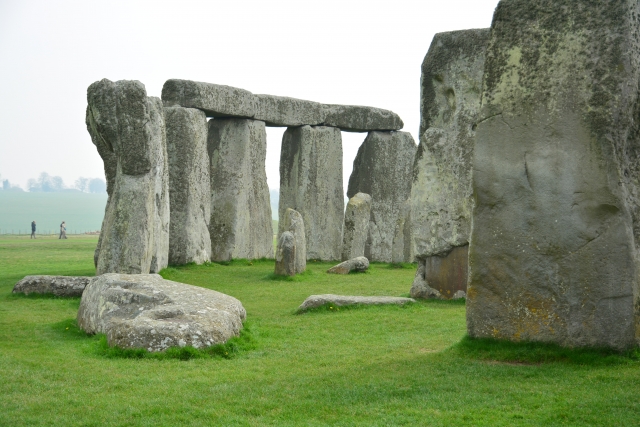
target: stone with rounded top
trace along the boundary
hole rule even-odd
[[[363,272],[369,269],[369,261],[365,256],[360,256],[343,262],[327,270],[327,273],[334,274],[348,274],[352,272]]]
[[[342,259],[344,261],[364,255],[365,251],[365,246],[368,235],[368,231],[372,201],[371,196],[365,193],[358,193],[349,199],[345,212],[343,230]]]

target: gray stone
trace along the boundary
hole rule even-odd
[[[93,277],[52,276],[48,275],[36,275],[34,276],[26,276],[14,286],[12,293],[21,293],[27,295],[32,294],[52,294],[59,297],[78,297],[82,296],[84,289]]]
[[[169,264],[176,265],[194,263],[201,264],[211,259],[211,241],[208,228],[211,214],[211,188],[209,170],[209,157],[207,151],[207,121],[204,113],[200,110],[180,107],[167,107],[165,111],[169,173],[170,217]]]
[[[95,257],[97,275],[109,272],[134,273],[157,272],[168,264],[169,213],[168,174],[164,117],[161,101],[157,98],[147,97],[144,85],[137,81],[119,81],[115,83],[105,79],[91,85],[88,89],[88,102],[87,117],[88,129],[94,142],[98,141],[99,151],[112,150],[113,155],[102,155],[105,162],[105,170],[110,171],[114,156],[116,161],[115,179],[110,177],[107,171],[107,179],[113,181]]]
[[[256,111],[256,100],[253,94],[246,90],[229,86],[185,80],[171,79],[165,82],[162,91],[162,99],[166,107],[177,106],[200,109],[205,112],[208,117],[223,117],[254,118]]]
[[[402,129],[404,125],[399,116],[391,111],[372,107],[344,105],[325,105],[325,118],[324,125],[337,127],[345,131],[359,132],[382,131],[392,131]]]
[[[475,29],[436,34],[422,65],[420,142],[415,159],[411,192],[411,222],[415,254],[420,257],[437,256],[448,253],[455,247],[467,245],[469,240],[472,203],[472,189],[471,185],[473,152],[475,139],[475,126],[480,108],[481,90],[486,48],[489,37],[489,29]]]
[[[403,305],[417,302],[413,299],[409,298],[382,296],[347,296],[328,294],[324,294],[322,295],[313,295],[309,297],[299,306],[297,311],[301,312],[324,305],[329,303],[338,307],[353,305]]]
[[[89,334],[105,333],[109,346],[117,346],[123,348],[143,348],[154,352],[163,351],[170,347],[192,346],[196,348],[201,348],[223,343],[232,337],[239,335],[246,312],[240,301],[232,297],[212,290],[166,280],[157,274],[143,275],[106,274],[94,279],[86,288],[81,301],[77,317],[78,326]]]
[[[285,274],[291,276],[306,271],[306,241],[304,221],[300,213],[292,209],[288,208],[281,219],[283,232],[279,240],[276,258],[276,263],[275,274]],[[290,233],[292,241],[290,241],[289,236],[283,237],[285,233]]]
[[[468,251],[469,245],[453,248],[449,253],[426,257],[418,257],[418,269],[411,294],[415,298],[431,298],[435,296],[444,299],[453,299],[454,295],[460,291],[465,292],[467,288],[468,274]],[[434,289],[436,293],[432,293],[429,289]],[[423,283],[428,286],[428,288],[424,287]]]
[[[266,147],[266,134],[264,122],[244,119],[215,119],[209,121],[208,150],[210,159],[211,187],[211,218],[209,226],[213,261],[227,261],[233,258],[257,259],[265,257],[273,259],[273,236],[270,201],[265,169]]]
[[[454,300],[456,300],[466,298],[466,294],[465,291],[459,290],[457,291],[456,291],[451,299]]]
[[[255,95],[256,103],[256,113],[254,118],[265,122],[267,126],[278,126],[283,127],[309,125],[319,125],[323,123],[325,118],[325,112],[324,105],[320,103],[293,98],[268,95]]]
[[[303,218],[306,236],[306,259],[331,260],[340,259],[344,202],[342,175],[342,142],[340,130],[332,127],[319,127],[303,126],[294,128],[288,128],[283,135],[280,164],[280,185],[279,218],[283,218],[287,208],[291,208],[299,212]],[[284,221],[279,221],[279,233],[284,232]]]
[[[639,5],[636,0],[578,3],[567,0],[512,0],[500,2],[495,13],[486,59],[481,112],[478,122],[473,164],[474,207],[469,253],[469,281],[466,304],[468,334],[473,337],[493,337],[502,339],[551,342],[566,346],[604,346],[620,349],[636,346],[640,332],[639,313],[638,259],[640,187],[639,71],[638,23]]]
[[[370,195],[363,193],[356,193],[349,201],[346,208],[344,220],[343,234],[342,257],[343,261],[362,256],[364,256],[365,244],[367,239],[372,200]]]
[[[395,225],[392,252],[392,263],[404,263],[413,262],[415,259],[413,240],[411,216],[411,199],[409,198],[402,206],[400,213]]]
[[[369,262],[367,258],[363,256],[360,256],[343,262],[327,270],[327,273],[336,274],[348,274],[352,272],[363,272],[369,269]]]
[[[370,132],[359,149],[353,164],[353,169],[349,182],[347,196],[352,197],[359,192],[370,194],[372,198],[371,214],[369,228],[369,235],[365,248],[365,256],[372,261],[392,262],[392,249],[396,225],[398,219],[402,213],[402,207],[409,196],[411,183],[411,174],[416,148],[415,142],[410,134],[406,132]]]
[[[410,297],[417,299],[444,299],[441,294],[438,290],[431,287],[427,282],[425,276],[425,263],[419,263],[417,271],[410,292]]]

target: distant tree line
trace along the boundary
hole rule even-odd
[[[32,192],[58,192],[79,191],[89,193],[106,193],[106,183],[103,179],[97,178],[89,178],[81,177],[77,179],[72,187],[67,187],[61,177],[57,176],[52,176],[45,172],[42,172],[37,179],[29,179],[27,185],[27,191]],[[1,184],[0,190],[7,191],[24,191],[19,185],[12,185],[7,179],[3,180],[0,179]]]

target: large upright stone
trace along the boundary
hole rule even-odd
[[[265,167],[266,149],[266,134],[264,122],[245,119],[215,119],[209,121],[208,150],[210,159],[211,187],[211,218],[209,227],[211,240],[212,261],[225,261],[235,258],[257,259],[265,257],[273,259],[273,236],[269,190],[267,184]]]
[[[303,126],[287,129],[283,136],[280,165],[279,234],[285,231],[282,219],[288,208],[294,209],[301,214],[304,222],[307,248],[306,253],[307,259],[336,260],[340,258],[341,252],[343,214],[344,203],[342,172],[342,142],[340,130],[333,127],[319,127]]]
[[[473,153],[475,140],[475,126],[480,108],[481,90],[486,48],[489,38],[489,29],[474,29],[436,34],[422,65],[420,142],[415,159],[411,192],[411,222],[412,246],[423,269],[418,268],[415,284],[427,280],[426,285],[438,290],[444,298],[452,297],[457,290],[466,290],[467,260],[458,249],[452,258],[448,255],[457,248],[464,248],[465,255],[469,240],[473,199],[471,186]],[[412,296],[420,298],[426,293],[413,287]]]
[[[87,128],[104,161],[107,180],[112,182],[101,233],[95,256],[97,275],[109,272],[130,273],[143,273],[156,272],[165,267],[168,262],[169,217],[168,172],[164,115],[160,98],[147,97],[144,85],[137,81],[119,81],[115,83],[104,79],[88,87]],[[114,174],[113,161],[116,165]]]
[[[467,325],[470,336],[551,342],[567,346],[608,346],[621,349],[636,345],[640,332],[638,274],[640,147],[638,84],[640,80],[638,39],[640,7],[637,0],[608,0],[597,2],[577,2],[569,0],[511,0],[500,2],[495,13],[486,60],[481,113],[478,122],[473,168],[474,207],[469,254],[469,282],[467,296]]]
[[[416,145],[411,135],[406,132],[370,132],[359,149],[353,164],[353,171],[350,177],[347,196],[352,197],[359,192],[369,194],[372,198],[372,203],[367,242],[365,246],[365,255],[370,261],[392,262],[392,249],[396,225],[397,221],[401,214],[403,205],[409,196],[411,185],[411,172],[416,150]]]
[[[165,110],[169,172],[170,216],[169,263],[175,265],[194,263],[201,264],[211,259],[211,241],[208,230],[211,213],[211,188],[209,170],[209,157],[207,151],[207,123],[205,114],[201,110],[179,107],[169,107]]]
[[[275,273],[292,276],[306,271],[306,241],[304,221],[300,213],[292,209],[288,208],[285,212],[284,216],[280,217],[284,230],[279,239],[277,248]]]
[[[348,201],[345,213],[343,230],[342,261],[346,261],[358,257],[364,256],[370,217],[372,200],[370,195],[363,193],[357,193]]]

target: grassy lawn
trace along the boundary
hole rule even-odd
[[[50,239],[31,241],[26,238],[0,239],[0,426],[264,426],[355,426],[443,426],[550,425],[637,426],[640,421],[640,364],[636,353],[614,356],[602,351],[564,351],[551,346],[519,345],[473,341],[465,338],[465,310],[461,302],[424,302],[405,307],[379,307],[348,309],[324,309],[296,316],[294,311],[308,295],[321,293],[406,296],[415,270],[374,263],[368,273],[344,276],[326,275],[327,263],[309,263],[309,272],[294,281],[271,280],[273,261],[235,261],[227,265],[188,266],[163,270],[163,277],[217,290],[241,299],[247,311],[249,333],[242,335],[246,344],[228,358],[204,357],[189,360],[115,357],[104,352],[99,337],[89,337],[74,326],[79,299],[13,296],[11,290],[16,281],[29,274],[92,275],[96,237],[70,238],[65,241]]]

